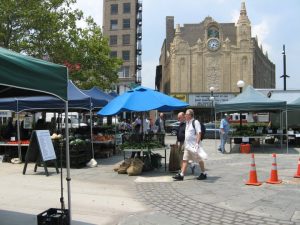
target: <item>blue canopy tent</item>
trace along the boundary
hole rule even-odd
[[[4,109],[14,111],[18,113],[22,111],[33,111],[49,109],[57,110],[61,110],[64,106],[64,102],[59,99],[55,97],[49,96],[37,96],[33,97],[28,97],[8,98],[0,99],[0,109]],[[94,96],[90,96],[86,94],[74,85],[74,84],[70,79],[68,82],[68,94],[67,92],[68,97],[69,109],[77,109],[92,110],[93,106],[98,107],[103,107],[108,101],[101,98],[97,98]],[[94,159],[93,140],[92,142],[92,154]],[[18,128],[18,140],[20,140],[19,126]],[[92,139],[92,129],[91,131],[91,141]],[[92,128],[92,121],[91,123],[91,130]]]
[[[93,159],[92,157],[91,161],[87,164],[91,166],[96,166],[97,164],[97,163],[94,158],[94,150],[93,133],[93,129],[92,110],[96,108],[101,108],[104,106],[114,98],[114,97],[104,92],[98,88],[96,87],[94,87],[88,90],[81,90],[82,92],[91,97],[90,119],[91,137],[92,155]]]
[[[51,96],[35,96],[33,97],[26,97],[4,98],[0,99],[0,109],[10,110],[15,112],[40,110],[47,109],[64,109],[64,102],[58,98]],[[87,95],[80,91],[80,89],[75,86],[70,79],[68,82],[68,91],[67,95],[69,108],[76,109],[84,109],[89,110],[91,106],[91,98]],[[98,103],[103,103],[99,101]]]
[[[171,97],[160,92],[152,89],[141,86],[140,86],[128,91],[121,95],[115,98],[111,101],[96,114],[106,116],[111,115],[115,115],[121,112],[130,111],[140,112],[152,110],[167,111],[171,111],[177,109],[184,108],[188,106],[188,104],[175,98]]]
[[[88,90],[81,90],[82,92],[91,97],[92,104],[92,108],[100,108],[104,106],[113,99],[114,99],[114,97],[104,92],[98,88],[96,87],[94,87]],[[102,103],[102,104],[99,103],[103,102]]]

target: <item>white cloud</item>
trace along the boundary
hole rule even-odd
[[[240,11],[238,10],[233,10],[231,14],[231,22],[232,22],[236,23],[238,20],[240,15]]]
[[[142,74],[142,85],[146,87],[153,88],[154,90],[155,86],[155,81],[156,67],[158,64],[157,60],[150,60],[146,61],[143,61]]]
[[[265,53],[265,51],[271,52],[271,47],[266,41],[268,38],[270,34],[270,24],[267,19],[263,20],[258,24],[254,25],[253,24],[252,31],[252,36],[255,37],[257,36],[258,40],[259,47],[261,45],[262,45],[264,53]]]
[[[74,6],[74,8],[77,8],[83,11],[85,17],[92,16],[96,23],[100,26],[102,26],[103,16],[103,0],[77,0],[77,2]],[[85,25],[82,23],[78,24],[81,25]]]

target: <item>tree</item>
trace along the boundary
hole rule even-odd
[[[120,66],[123,62],[119,59],[110,57],[110,50],[107,38],[104,37],[99,26],[98,27],[91,17],[86,20],[88,26],[84,29],[79,29],[71,39],[72,39],[73,52],[70,54],[72,57],[68,62],[71,73],[72,80],[74,80],[77,85],[83,88],[89,88],[93,86],[98,86],[103,89],[107,89],[111,88],[113,82],[115,84],[118,78],[117,74]]]
[[[90,18],[86,18],[87,28],[79,28],[76,23],[84,19],[82,11],[78,10],[73,10],[71,7],[77,0],[0,0],[0,46],[35,57],[51,61],[55,63],[68,65],[70,77],[79,87],[85,88],[89,88],[93,86],[98,86],[104,89],[109,89],[113,83],[117,82],[117,73],[122,62],[117,59],[113,59],[109,57],[110,51],[107,39],[103,37],[100,27]]]

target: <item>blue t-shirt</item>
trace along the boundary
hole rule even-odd
[[[222,119],[220,123],[220,129],[223,128],[225,133],[228,133],[230,129],[230,125],[228,121],[226,119]]]

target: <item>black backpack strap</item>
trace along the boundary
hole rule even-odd
[[[195,123],[195,118],[192,122],[193,129],[195,130],[195,134],[196,134]]]

